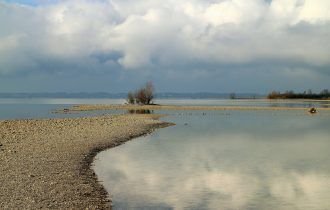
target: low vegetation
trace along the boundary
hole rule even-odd
[[[294,93],[294,91],[287,91],[283,93],[275,91],[272,92],[268,94],[267,98],[270,99],[322,99],[330,99],[330,93],[327,88],[318,93],[313,93],[312,90],[305,91],[302,93]]]
[[[130,104],[134,104],[147,105],[152,104],[154,97],[154,87],[152,82],[147,82],[144,86],[134,92],[129,92],[127,96],[127,102]]]

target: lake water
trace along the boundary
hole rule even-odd
[[[124,111],[120,110],[91,111],[84,112],[70,113],[65,114],[54,113],[55,110],[60,109],[69,108],[74,105],[83,104],[122,104],[126,101],[123,99],[0,99],[0,119],[24,119],[51,118],[69,118],[89,116],[93,116],[105,114],[117,114],[124,113]]]
[[[330,208],[330,113],[326,112],[315,115],[309,115],[302,111],[195,111],[176,112],[172,111],[164,120],[174,122],[176,126],[160,129],[151,135],[134,140],[115,148],[99,153],[95,159],[93,167],[98,177],[111,195],[114,209],[230,209],[305,210],[325,210]]]
[[[114,209],[287,209],[320,210],[329,209],[330,203],[330,111],[322,111],[315,115],[310,115],[303,111],[162,111],[155,112],[169,115],[162,120],[176,122],[176,126],[158,130],[151,135],[137,139],[121,146],[102,152],[96,157],[94,168],[98,176],[112,196]],[[54,114],[53,110],[67,108],[73,105],[82,104],[123,104],[125,99],[0,99],[0,119],[52,118],[75,117],[125,113],[126,111],[117,110],[80,112],[73,114]],[[320,102],[303,101],[233,100],[176,100],[163,99],[155,101],[160,104],[189,105],[247,106],[268,106],[275,107],[279,106],[300,107],[329,107],[329,101]]]

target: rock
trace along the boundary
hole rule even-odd
[[[313,107],[308,111],[312,114],[315,114],[317,112],[315,108]]]

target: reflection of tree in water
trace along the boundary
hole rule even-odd
[[[153,112],[153,110],[145,109],[131,109],[133,110],[128,110],[128,113],[131,114],[152,114]]]
[[[279,107],[279,104],[272,103],[271,102],[270,107]]]

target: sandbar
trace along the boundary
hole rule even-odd
[[[268,106],[206,106],[188,105],[190,106],[184,105],[131,105],[127,104],[123,105],[111,105],[113,104],[105,105],[106,104],[92,105],[87,104],[85,105],[75,105],[68,109],[62,110],[55,110],[54,112],[58,113],[62,113],[66,112],[67,113],[83,111],[107,110],[193,110],[207,111],[214,110],[218,110],[222,111],[227,110],[257,110],[274,111],[279,110],[277,111],[288,110],[295,110],[308,111],[310,108],[299,107],[277,106],[272,107]],[[319,111],[330,111],[330,108],[322,107],[315,108]]]

